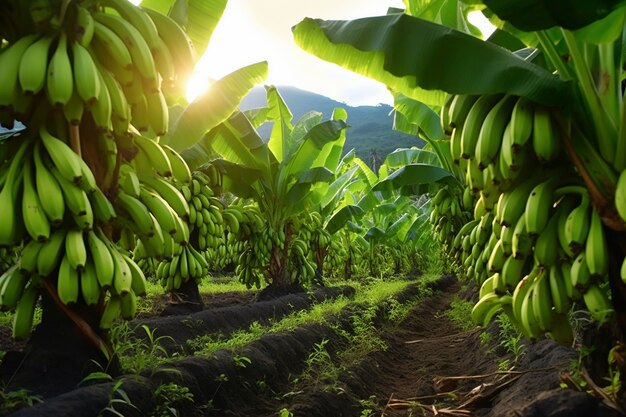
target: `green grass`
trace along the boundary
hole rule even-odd
[[[202,335],[187,342],[197,355],[208,356],[221,349],[235,350],[249,343],[259,339],[266,334],[291,331],[303,324],[323,324],[335,317],[350,303],[354,303],[375,306],[386,303],[387,316],[391,315],[397,320],[403,318],[408,310],[402,312],[403,306],[399,306],[397,302],[390,301],[392,296],[407,287],[412,282],[404,280],[374,280],[365,285],[359,282],[347,282],[356,288],[356,295],[354,300],[342,297],[316,304],[310,309],[296,312],[285,317],[281,320],[266,326],[262,326],[255,322],[249,328],[237,331],[228,338],[221,336]],[[372,318],[370,314],[368,319],[358,316],[354,319],[357,332],[360,324],[362,328],[374,329],[370,322]],[[429,282],[435,278],[428,276],[419,281],[425,283]],[[428,292],[424,284],[424,292]],[[369,307],[364,310],[369,312]],[[362,340],[367,340],[367,335]]]

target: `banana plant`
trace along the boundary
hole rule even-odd
[[[197,53],[202,53],[227,2],[223,1],[146,1],[141,8],[125,0],[108,0],[89,2],[35,0],[27,2],[7,1],[0,4],[0,71],[3,75],[0,112],[3,126],[19,120],[27,127],[21,135],[2,140],[3,206],[2,246],[23,248],[10,274],[2,274],[2,309],[16,310],[13,330],[14,338],[25,339],[31,335],[35,305],[42,299],[43,317],[38,331],[48,335],[58,335],[59,346],[86,354],[79,362],[115,360],[108,331],[119,316],[129,320],[137,314],[137,296],[145,294],[145,273],[113,239],[121,235],[134,234],[158,251],[166,250],[159,243],[167,219],[177,222],[165,235],[181,232],[179,242],[185,241],[185,227],[177,221],[186,216],[184,204],[168,182],[173,170],[169,157],[176,158],[176,152],[166,153],[161,144],[147,136],[162,136],[168,129],[167,101],[183,95],[186,79],[195,66],[196,58],[183,25],[189,32]],[[31,339],[34,348],[46,349],[49,336]],[[131,172],[135,175],[127,183],[121,179]],[[139,200],[142,193],[155,198]],[[6,284],[10,278],[13,283],[9,291]]]
[[[223,188],[240,197],[256,201],[264,218],[265,226],[260,237],[254,243],[255,251],[250,250],[241,260],[253,255],[262,259],[261,268],[252,268],[251,259],[241,271],[240,277],[249,287],[264,278],[273,288],[284,290],[301,277],[294,273],[291,257],[295,217],[311,207],[315,184],[331,180],[339,165],[345,140],[346,114],[342,109],[335,110],[332,120],[322,121],[322,114],[315,112],[306,113],[294,126],[291,122],[292,114],[275,87],[267,87],[267,110],[253,112],[249,118],[243,113],[237,112],[224,122],[211,129],[197,145],[182,154],[192,159],[194,155],[220,155],[211,162],[219,168],[223,176]],[[261,124],[263,118],[274,123],[269,140],[266,144],[256,132],[255,125]]]
[[[488,0],[468,1],[445,0],[428,2],[405,0],[405,12],[393,10],[386,16],[367,17],[350,21],[329,21],[307,18],[293,28],[294,40],[308,52],[384,83],[394,92],[397,107],[406,116],[406,103],[413,99],[413,109],[426,106],[433,110],[414,113],[404,125],[427,137],[433,130],[434,113],[440,114],[444,137],[430,137],[431,142],[448,139],[453,162],[457,157],[455,144],[464,143],[460,162],[465,165],[465,183],[481,196],[474,200],[475,227],[473,236],[464,238],[465,269],[479,271],[480,283],[501,267],[494,257],[486,270],[485,263],[496,239],[487,242],[489,229],[494,237],[501,226],[501,217],[490,226],[488,221],[504,207],[506,197],[522,194],[542,182],[541,175],[529,175],[538,170],[549,176],[559,171],[576,189],[561,190],[550,197],[552,202],[565,192],[573,201],[591,199],[591,215],[603,219],[592,228],[579,223],[574,228],[582,235],[588,234],[584,257],[593,265],[601,258],[603,266],[597,282],[610,283],[611,303],[606,292],[593,283],[579,284],[585,303],[594,318],[604,323],[612,316],[611,304],[624,324],[623,306],[626,299],[626,289],[619,263],[626,265],[623,234],[626,230],[626,108],[622,96],[624,30],[626,18],[626,2],[606,0],[596,2],[535,0],[507,1]],[[572,332],[560,317],[547,308],[536,307],[539,325],[530,316],[529,309],[513,303],[513,316],[529,338],[547,332],[558,340],[570,340]],[[480,323],[510,301],[487,290],[476,307],[474,319]],[[497,28],[491,38],[484,41],[464,19],[469,9],[480,10]],[[512,149],[513,137],[531,139],[531,157],[513,162],[502,149]],[[483,98],[471,111],[455,121],[454,101],[459,97]],[[516,117],[524,106],[531,109],[524,124]],[[513,180],[514,166],[521,166],[527,174]],[[516,277],[506,293],[511,295],[520,282]],[[531,274],[531,283],[544,282],[540,274]],[[389,186],[405,185],[400,181],[386,181]],[[566,270],[573,262],[573,254],[569,252]],[[482,253],[472,241],[487,247]],[[513,99],[522,103],[511,110]],[[493,150],[501,159],[493,163]],[[508,123],[511,127],[511,134],[504,133]],[[612,245],[596,244],[608,239]],[[513,131],[513,125],[527,129]],[[552,216],[554,206],[545,212]],[[498,186],[486,185],[487,179]]]

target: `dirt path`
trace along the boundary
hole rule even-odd
[[[445,313],[462,286],[457,280],[444,278],[440,280],[434,294],[415,307],[397,327],[386,330],[383,339],[388,344],[388,349],[367,354],[358,365],[344,370],[334,390],[323,389],[305,390],[306,393],[280,405],[274,412],[262,415],[275,415],[281,407],[290,410],[294,417],[351,416],[464,416],[512,417],[609,416],[616,415],[600,406],[597,400],[583,393],[559,388],[560,374],[577,355],[574,351],[548,340],[525,344],[525,354],[511,373],[501,374],[496,373],[499,361],[508,360],[512,363],[513,355],[499,348],[496,342],[485,345],[480,342],[480,329],[462,332],[448,318]],[[495,326],[491,329],[493,341],[497,338]]]

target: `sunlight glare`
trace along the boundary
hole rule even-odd
[[[189,103],[193,102],[196,98],[209,89],[211,82],[206,70],[202,68],[197,68],[199,67],[197,64],[196,69],[189,79],[187,86],[186,94],[186,98]]]
[[[484,39],[488,39],[491,35],[496,29],[482,13],[481,11],[473,11],[468,13],[467,17],[470,23],[478,27],[482,34]]]

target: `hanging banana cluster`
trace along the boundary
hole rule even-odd
[[[194,52],[190,41],[182,29],[170,18],[148,9],[140,8],[125,0],[104,0],[88,4],[72,1],[62,15],[53,16],[58,22],[42,26],[44,32],[25,36],[6,48],[0,55],[0,71],[3,75],[3,82],[0,86],[0,105],[9,117],[29,115],[38,101],[36,97],[41,93],[53,107],[62,109],[68,122],[79,125],[85,113],[89,113],[95,125],[103,130],[126,134],[130,123],[141,131],[151,130],[157,137],[167,132],[168,114],[164,91],[180,96],[195,64]]]
[[[207,276],[209,270],[209,266],[203,254],[199,252],[191,245],[185,245],[178,255],[174,255],[170,260],[160,262],[156,270],[156,277],[160,284],[168,291],[172,291],[179,288],[185,282],[192,279],[199,283],[202,278]]]
[[[43,15],[38,8],[31,8],[35,25],[32,32],[0,48],[0,115],[4,126],[10,127],[17,118],[28,127],[24,133],[0,144],[2,185],[0,192],[0,246],[4,248],[23,247],[19,259],[0,279],[1,308],[15,308],[14,337],[26,338],[31,330],[33,312],[42,288],[56,285],[56,295],[62,303],[104,307],[100,327],[107,330],[118,315],[128,319],[136,313],[136,296],[145,293],[145,276],[137,264],[102,231],[114,223],[121,227],[123,240],[129,248],[134,247],[134,257],[176,255],[190,238],[185,221],[190,213],[184,198],[166,177],[173,176],[178,182],[191,181],[189,170],[180,156],[170,148],[140,134],[143,130],[154,136],[165,134],[168,124],[166,97],[175,98],[183,94],[186,81],[195,64],[192,46],[184,31],[170,18],[123,0],[104,0],[89,2],[65,2],[67,7],[50,6]],[[89,167],[80,154],[88,154],[99,163]]]
[[[182,192],[189,205],[189,226],[197,232],[197,250],[204,251],[208,249],[215,250],[219,244],[219,239],[224,237],[224,230],[227,225],[235,229],[239,228],[238,218],[233,215],[234,209],[225,215],[225,207],[221,200],[216,197],[211,184],[215,183],[212,179],[203,173],[195,170],[192,174],[192,181],[190,185],[182,187]]]
[[[330,239],[330,244],[324,264],[324,276],[332,278],[340,278],[345,276],[345,266],[349,258],[349,248],[346,248],[344,241],[341,237],[333,235]]]
[[[474,322],[484,325],[497,313],[504,310],[528,338],[536,338],[545,333],[567,344],[572,338],[572,329],[566,315],[575,301],[584,303],[594,319],[604,323],[614,315],[608,295],[608,250],[603,223],[570,164],[560,164],[558,160],[561,156],[558,134],[551,111],[519,97],[492,95],[487,96],[457,96],[452,98],[445,121],[451,129],[451,149],[454,161],[467,170],[466,185],[477,197],[474,207],[474,218],[462,227],[451,242],[457,263],[463,265],[467,277],[475,279],[481,285],[480,298],[472,313]]]
[[[474,200],[472,195],[468,188],[464,188],[463,194],[459,195],[460,190],[448,185],[445,185],[439,189],[430,202],[431,208],[431,212],[429,220],[437,239],[444,248],[448,248],[461,227],[468,220],[468,211],[473,209],[474,204]]]

